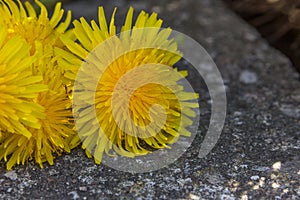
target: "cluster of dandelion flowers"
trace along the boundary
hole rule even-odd
[[[27,2],[23,5],[19,0],[17,4],[11,0],[0,0],[0,11],[1,43],[2,41],[0,60],[0,89],[1,95],[0,100],[1,104],[0,119],[0,160],[4,159],[7,163],[7,168],[10,169],[16,164],[23,164],[29,160],[34,160],[43,168],[42,162],[53,164],[54,155],[59,155],[65,151],[69,152],[70,148],[68,142],[70,136],[74,134],[73,127],[71,120],[72,116],[71,107],[71,102],[65,89],[67,82],[64,81],[63,70],[57,63],[54,53],[54,47],[64,48],[63,43],[59,40],[60,36],[71,37],[71,32],[66,31],[71,21],[71,12],[67,14],[66,21],[61,22],[64,12],[61,8],[61,3],[57,4],[51,19],[49,19],[46,7],[40,1],[35,1],[40,8],[40,14],[38,15],[31,4]]]
[[[90,25],[82,18],[74,23],[74,31],[79,43],[74,42],[66,37],[62,37],[62,41],[67,46],[68,51],[57,48],[56,53],[61,56],[59,64],[64,67],[66,77],[71,80],[75,80],[75,84],[73,96],[73,113],[76,120],[76,128],[79,135],[73,138],[72,144],[83,142],[83,147],[89,156],[93,155],[96,163],[100,163],[104,151],[108,154],[112,151],[124,156],[131,157],[147,154],[155,150],[164,148],[178,140],[181,135],[189,136],[190,132],[186,128],[194,122],[190,119],[196,115],[193,109],[198,107],[197,99],[198,95],[191,92],[185,92],[183,87],[177,83],[184,76],[175,75],[172,67],[181,57],[175,42],[169,38],[172,29],[160,29],[163,20],[157,19],[156,12],[150,15],[144,12],[139,14],[133,27],[132,25],[133,9],[129,9],[124,25],[119,35],[116,34],[116,27],[114,23],[115,10],[111,18],[110,25],[107,25],[103,7],[99,7],[99,25],[93,20]],[[187,75],[186,71],[181,74]]]

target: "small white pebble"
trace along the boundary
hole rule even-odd
[[[248,200],[248,196],[245,194],[244,194],[241,196],[241,200]]]
[[[249,168],[248,167],[248,165],[244,164],[240,165],[240,168],[245,169]]]
[[[72,200],[76,200],[80,198],[77,192],[75,191],[71,191],[73,192],[69,192],[68,195],[72,196],[72,198],[71,196]]]
[[[256,73],[246,70],[244,70],[240,75],[240,81],[246,84],[251,84],[257,82],[258,78]]]
[[[275,162],[272,166],[273,169],[275,170],[279,170],[281,167],[281,162],[279,161],[277,162]]]
[[[13,189],[12,188],[8,188],[7,191],[9,193],[11,193]]]
[[[83,192],[87,191],[87,187],[83,186],[79,187],[80,192],[81,191],[85,191]]]
[[[273,174],[271,174],[270,178],[272,179],[276,179],[277,177],[277,175]]]
[[[192,194],[189,195],[190,199],[195,200],[200,200],[200,197],[196,195]]]
[[[260,187],[264,187],[265,183],[265,177],[261,177],[259,181],[259,185]]]
[[[250,179],[254,181],[259,180],[260,177],[257,175],[253,175],[255,176],[251,176]]]
[[[16,171],[10,171],[6,173],[3,175],[7,178],[8,178],[13,181],[17,180],[18,177],[16,173],[14,172]]]
[[[253,186],[254,191],[255,190],[259,189],[259,185],[254,185],[256,186]]]
[[[239,111],[235,111],[233,115],[236,116],[241,116],[242,114],[243,113]]]
[[[272,188],[276,189],[280,187],[280,185],[279,184],[274,182],[273,184],[272,182]]]

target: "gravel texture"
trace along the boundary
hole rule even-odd
[[[33,163],[23,166],[16,166],[13,171],[6,171],[4,162],[0,162],[0,199],[142,199],[299,199],[300,193],[299,183],[300,169],[299,151],[300,147],[300,78],[286,57],[271,47],[259,36],[257,32],[225,7],[223,3],[217,0],[167,0],[130,1],[116,0],[102,1],[90,0],[66,4],[65,8],[74,10],[76,19],[82,15],[90,19],[97,15],[97,5],[103,5],[108,15],[112,12],[113,6],[118,6],[117,21],[122,20],[130,4],[137,10],[156,11],[165,22],[164,27],[169,26],[176,30],[191,36],[202,44],[213,58],[222,74],[226,86],[228,105],[228,113],[222,135],[214,149],[207,157],[202,159],[198,158],[198,150],[209,123],[210,113],[210,99],[204,84],[191,74],[191,81],[201,94],[201,113],[200,131],[192,145],[185,154],[174,163],[160,170],[142,174],[133,174],[117,171],[103,165],[95,165],[92,159],[88,159],[83,151],[79,147],[70,153],[57,158],[54,166],[45,165],[45,169],[41,169]]]

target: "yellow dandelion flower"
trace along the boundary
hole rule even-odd
[[[62,41],[67,46],[68,51],[56,48],[56,54],[61,57],[58,64],[64,67],[68,79],[78,82],[79,88],[75,86],[73,105],[77,129],[79,135],[70,142],[75,146],[83,140],[83,147],[89,156],[93,155],[96,163],[100,163],[104,150],[107,154],[111,149],[122,156],[132,157],[139,155],[144,155],[158,149],[164,148],[173,143],[182,135],[189,136],[190,132],[185,128],[193,123],[190,118],[195,116],[193,109],[199,105],[194,102],[188,102],[198,98],[197,94],[186,92],[178,82],[183,77],[172,73],[172,67],[181,57],[176,44],[173,40],[168,39],[171,33],[171,29],[160,30],[163,21],[157,18],[156,12],[150,15],[144,12],[140,13],[132,28],[133,8],[129,9],[124,25],[119,36],[117,36],[114,20],[115,10],[111,18],[110,25],[107,24],[103,8],[99,6],[99,26],[94,20],[89,25],[84,18],[74,21],[74,33],[80,43],[75,42],[63,36]],[[114,59],[111,59],[120,52],[125,52]],[[97,86],[95,92],[93,88],[93,80]],[[140,30],[151,26],[152,30]],[[157,48],[147,48],[147,45],[151,45]],[[99,73],[101,78],[94,76]],[[96,113],[96,119],[92,116]],[[150,65],[146,68],[140,67]],[[181,73],[187,75],[185,71]],[[163,65],[169,68],[161,67]],[[81,65],[84,69],[80,69]],[[79,74],[83,74],[82,78]]]
[[[2,60],[6,61],[0,69],[0,91],[1,95],[0,100],[1,104],[0,123],[1,132],[0,143],[0,159],[7,161],[7,168],[10,169],[16,164],[23,164],[29,160],[34,160],[43,168],[42,162],[47,162],[53,165],[54,154],[59,155],[64,151],[69,152],[68,136],[74,135],[72,121],[71,102],[66,91],[63,73],[63,69],[58,66],[53,49],[55,47],[65,48],[63,44],[60,40],[60,36],[71,37],[72,32],[66,31],[71,21],[71,14],[69,10],[65,21],[61,22],[64,12],[61,8],[61,3],[57,3],[51,19],[49,19],[46,7],[38,0],[35,1],[41,10],[39,15],[37,15],[31,4],[27,2],[23,5],[20,1],[15,2],[11,0],[0,0],[0,26],[5,36],[1,37],[6,44],[3,48],[3,52],[0,56],[0,64]],[[26,45],[20,43],[14,38],[22,38]],[[14,120],[7,119],[8,116]],[[1,85],[2,81],[6,84]]]
[[[23,37],[31,46],[31,53],[34,54],[35,52],[35,43],[40,42],[44,47],[47,43],[53,46],[63,47],[63,45],[59,39],[60,35],[65,33],[71,21],[71,13],[72,12],[68,11],[65,21],[61,22],[64,12],[61,8],[61,3],[57,3],[52,16],[49,20],[47,9],[40,1],[36,0],[34,1],[40,8],[40,13],[38,16],[33,6],[27,1],[24,5],[18,0],[17,4],[12,0],[0,0],[0,23],[6,27],[9,36],[15,35],[19,35]],[[70,32],[65,34],[70,34]]]
[[[43,77],[39,75],[33,76],[32,71],[30,67],[35,60],[34,57],[30,56],[30,45],[27,44],[26,41],[17,36],[12,37],[8,40],[6,40],[6,33],[4,27],[0,26],[0,131],[20,134],[28,138],[32,136],[31,132],[25,127],[40,128],[39,119],[45,117],[40,114],[44,111],[43,107],[33,102],[33,99],[37,98],[39,93],[47,90],[47,86],[40,83]]]
[[[35,99],[36,105],[44,107],[43,118],[39,119],[40,127],[38,128],[28,128],[33,137],[28,139],[22,135],[17,134],[13,134],[10,132],[3,132],[2,140],[0,140],[0,159],[8,160],[7,167],[9,170],[16,164],[24,164],[27,160],[34,159],[36,163],[43,167],[42,163],[46,161],[52,166],[54,158],[53,154],[60,155],[63,151],[70,152],[70,150],[67,138],[74,135],[73,126],[71,122],[72,114],[70,101],[64,87],[61,71],[55,64],[55,60],[49,56],[47,63],[45,59],[44,65],[39,67],[47,69],[43,76],[43,82],[49,87],[47,91],[41,92],[38,95]],[[6,156],[11,155],[9,159]],[[50,45],[47,49],[51,49]]]

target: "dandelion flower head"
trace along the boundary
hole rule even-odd
[[[183,77],[174,75],[172,66],[181,59],[181,55],[177,48],[176,42],[169,38],[172,30],[170,28],[160,30],[163,21],[157,18],[157,13],[148,14],[143,11],[139,14],[133,26],[133,8],[129,9],[125,22],[118,36],[114,20],[116,8],[113,13],[108,26],[103,8],[99,6],[98,15],[99,24],[92,20],[90,24],[83,18],[74,22],[74,32],[78,43],[64,36],[60,37],[68,49],[64,50],[60,48],[55,49],[56,54],[61,57],[58,64],[66,70],[65,77],[75,82],[73,97],[73,112],[75,116],[78,134],[70,143],[75,146],[82,141],[87,154],[94,157],[96,163],[100,163],[104,152],[110,155],[113,152],[123,156],[130,157],[147,154],[159,149],[166,148],[171,144],[177,141],[180,136],[190,136],[190,132],[186,128],[194,122],[190,119],[196,115],[193,109],[198,107],[197,99],[198,95],[191,92],[185,92],[183,87],[177,83]],[[124,53],[114,58],[120,51]],[[179,72],[186,76],[186,71]],[[94,74],[101,74],[100,78]],[[161,68],[162,65],[169,68]],[[95,82],[97,87],[93,89]]]
[[[7,162],[7,168],[10,169],[16,164],[23,164],[29,160],[33,160],[43,168],[43,161],[53,165],[54,155],[59,155],[65,151],[70,152],[67,138],[74,133],[71,121],[72,116],[71,107],[71,103],[66,92],[63,73],[63,69],[58,66],[54,53],[54,47],[59,47],[63,48],[63,44],[59,39],[61,35],[71,37],[67,29],[71,20],[71,14],[69,11],[65,21],[61,22],[64,12],[61,8],[61,3],[57,4],[51,19],[49,19],[46,7],[39,1],[34,1],[40,8],[39,16],[32,5],[27,2],[23,5],[20,1],[2,0],[0,2],[0,39],[1,37],[0,56],[0,129],[0,158]]]

